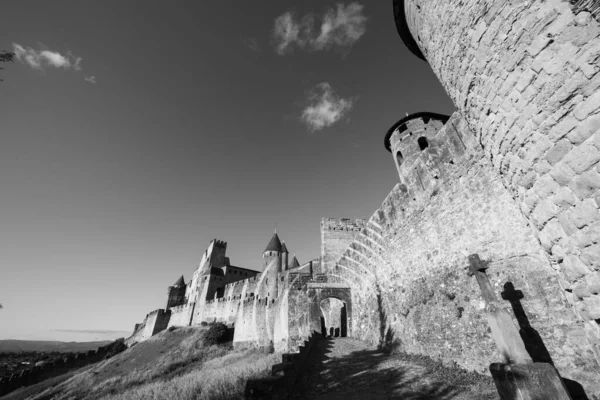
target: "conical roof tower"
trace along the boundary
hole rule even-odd
[[[275,232],[268,244],[264,252],[274,251],[277,252],[282,252],[282,245],[280,240],[276,232]]]
[[[183,274],[174,284],[173,286],[184,286],[185,284]]]

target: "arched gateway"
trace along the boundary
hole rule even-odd
[[[313,331],[322,332],[322,323],[321,318],[323,315],[321,308],[322,301],[331,298],[337,299],[344,303],[344,318],[341,318],[341,323],[339,336],[352,336],[352,301],[351,290],[346,284],[332,283],[308,283],[307,288],[307,292],[310,306],[311,328]]]

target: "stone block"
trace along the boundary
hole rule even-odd
[[[564,384],[556,369],[551,364],[543,363],[521,364],[514,364],[492,363],[489,368],[500,397],[504,400],[536,400],[540,399],[549,400],[572,400]]]
[[[600,115],[596,114],[588,117],[585,121],[581,122],[580,126],[569,133],[567,137],[573,144],[578,145],[580,144],[595,133],[600,129]],[[600,147],[600,143],[594,140],[594,144],[596,147]]]
[[[557,214],[559,210],[557,206],[553,203],[551,199],[545,198],[540,201],[535,208],[532,214],[532,218],[535,224],[540,228],[544,226],[546,222],[552,218]]]
[[[560,185],[548,174],[546,174],[538,179],[534,184],[533,188],[536,194],[540,198],[546,198],[550,196],[560,189]]]
[[[548,133],[549,138],[554,141],[557,141],[565,136],[578,126],[579,122],[572,116],[568,116],[561,121],[550,129]]]
[[[554,178],[556,182],[563,186],[567,186],[572,180],[575,175],[575,173],[571,167],[567,165],[563,162],[560,162],[553,166],[553,167],[550,171],[550,175]]]
[[[554,198],[554,203],[560,208],[564,210],[567,209],[576,204],[577,199],[573,192],[567,187],[562,187],[555,193]]]
[[[564,161],[575,173],[580,174],[597,164],[600,159],[600,150],[590,143],[585,142],[572,150],[569,154],[565,156]]]
[[[552,219],[546,224],[542,230],[539,235],[540,240],[542,244],[547,251],[550,251],[552,247],[558,240],[566,235],[559,222],[557,219]]]
[[[585,172],[579,176],[575,178],[569,186],[574,193],[581,199],[584,199],[592,196],[600,187],[600,174],[593,169]]]
[[[578,283],[573,287],[573,292],[579,299],[584,298],[592,296],[592,294],[586,282],[582,281]]]
[[[537,173],[541,175],[546,173],[551,170],[552,166],[545,160],[540,160],[539,162],[535,164],[534,169]]]
[[[587,199],[577,204],[571,211],[571,218],[574,224],[580,229],[600,219],[600,214],[593,199]]]
[[[563,272],[566,276],[572,282],[586,275],[590,271],[585,265],[577,256],[573,255],[569,255],[564,258],[561,268]]]
[[[596,294],[600,293],[600,272],[592,272],[585,277],[586,281],[586,282],[591,293]]]
[[[600,91],[590,96],[584,101],[582,102],[574,109],[573,114],[578,120],[582,121],[588,117],[592,113],[600,108]]]
[[[573,146],[569,140],[565,139],[562,139],[555,143],[555,144],[546,154],[545,159],[552,165],[556,164],[559,161],[570,151]]]
[[[600,269],[600,244],[596,244],[586,248],[581,251],[581,260],[587,265],[596,269]]]
[[[591,296],[584,298],[583,301],[586,310],[588,314],[591,319],[600,319],[600,295],[591,295]]]

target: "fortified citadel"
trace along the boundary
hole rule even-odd
[[[451,117],[424,111],[400,119],[384,135],[384,144],[400,178],[380,207],[366,220],[321,220],[321,258],[301,265],[289,257],[287,249],[275,234],[263,252],[264,262],[260,272],[232,266],[225,254],[225,242],[211,242],[190,282],[179,280],[169,290],[165,309],[154,311],[137,327],[129,342],[142,340],[169,326],[192,325],[218,320],[235,325],[235,345],[273,346],[278,351],[293,351],[314,332],[340,323],[340,334],[451,362],[485,373],[490,362],[503,360],[490,335],[480,288],[469,272],[469,255],[478,254],[485,264],[493,291],[512,316],[532,360],[552,363],[562,376],[582,384],[588,394],[600,396],[600,3],[596,0],[522,0],[516,1],[444,0],[394,0],[394,15],[400,38],[412,53],[430,66],[457,108]],[[320,320],[337,313],[323,312],[322,301],[331,297],[342,301],[336,322]]]

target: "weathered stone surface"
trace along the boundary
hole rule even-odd
[[[589,270],[577,256],[573,255],[569,255],[564,258],[562,265],[562,270],[571,281],[574,281],[584,276],[591,271]]]
[[[591,293],[596,294],[600,293],[600,272],[595,272],[588,274],[586,277],[586,281],[588,286]]]
[[[588,314],[591,319],[600,319],[600,295],[593,295],[583,299],[584,306]]]
[[[600,269],[600,244],[596,244],[581,250],[581,260],[587,265],[592,267],[596,269]]]
[[[548,163],[552,165],[556,164],[559,161],[571,150],[573,146],[571,142],[567,139],[563,139],[559,141],[546,153],[545,158]]]
[[[600,218],[600,213],[598,210],[594,201],[590,199],[587,199],[581,202],[580,202],[572,209],[570,214],[573,222],[579,229],[596,221]]]
[[[577,297],[581,298],[590,297],[592,294],[590,290],[585,281],[580,281],[580,282],[576,284],[573,288],[573,292]]]
[[[572,168],[563,162],[559,162],[551,169],[549,173],[554,179],[557,182],[561,185],[566,186],[571,182],[575,175],[575,173]]]

